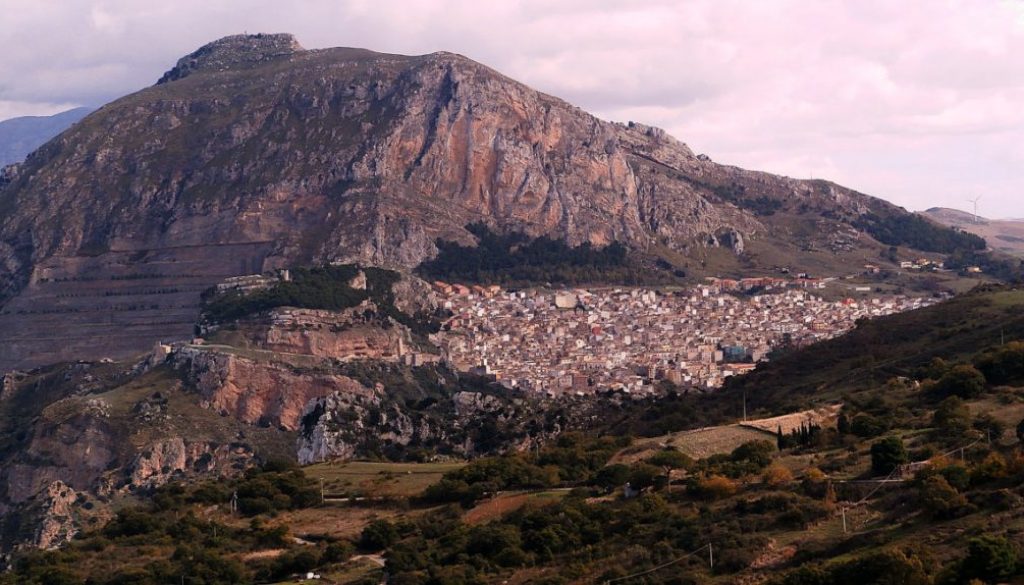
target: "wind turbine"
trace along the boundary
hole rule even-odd
[[[973,200],[969,199],[967,201],[973,203],[973,209],[974,223],[979,223],[978,208],[978,202],[982,196],[980,195]]]

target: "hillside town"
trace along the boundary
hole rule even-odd
[[[935,299],[894,296],[826,301],[810,291],[824,286],[817,280],[748,279],[716,281],[687,290],[663,291],[635,288],[506,291],[496,286],[483,287],[435,282],[434,288],[453,315],[433,340],[440,346],[445,360],[458,370],[492,376],[506,386],[552,395],[583,394],[612,389],[641,394],[653,392],[662,380],[684,387],[710,391],[722,385],[726,378],[748,372],[780,346],[799,346],[837,336],[852,328],[858,319],[877,317],[930,305]]]

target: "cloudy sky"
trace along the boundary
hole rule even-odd
[[[916,210],[938,205],[968,208],[967,199],[980,195],[980,213],[993,217],[1024,217],[1024,0],[504,0],[307,0],[292,3],[275,0],[0,0],[0,118],[51,113],[76,105],[97,105],[152,83],[181,56],[215,38],[241,32],[292,32],[306,48],[355,46],[410,55],[445,50],[461,53],[613,121],[635,120],[663,127],[695,149],[718,161],[799,177],[827,178]]]

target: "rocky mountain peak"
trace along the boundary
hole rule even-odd
[[[179,61],[156,85],[108,104],[32,154],[23,165],[0,172],[0,372],[66,360],[127,357],[156,341],[189,338],[203,291],[228,276],[253,275],[282,268],[341,262],[410,269],[437,255],[439,240],[469,245],[477,240],[466,227],[481,222],[497,233],[515,233],[601,247],[616,241],[643,255],[668,255],[678,269],[692,276],[765,273],[784,263],[792,268],[834,266],[837,272],[878,254],[879,243],[863,232],[864,226],[907,213],[884,202],[823,181],[804,181],[715,164],[656,127],[603,121],[562,100],[535,90],[454,52],[406,57],[353,48],[303,50],[291,34],[235,35],[207,44]]]
[[[207,70],[216,71],[240,66],[260,64],[270,60],[290,55],[304,50],[293,35],[285,33],[272,34],[259,33],[228,36],[204,45],[194,52],[180,59],[174,67],[163,75],[157,83],[158,85],[183,78],[195,72]]]

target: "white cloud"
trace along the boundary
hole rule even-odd
[[[417,54],[441,50],[459,52],[609,119],[641,121],[663,126],[697,150],[723,162],[793,175],[830,178],[912,208],[961,204],[967,193],[984,192],[992,215],[1024,215],[1024,176],[1019,171],[1024,149],[1024,4],[1019,0],[857,0],[694,0],[690,1],[542,0],[473,1],[469,0],[309,0],[287,5],[276,0],[178,0],[172,3],[143,0],[4,0],[0,39],[6,57],[0,64],[0,116],[46,112],[55,104],[100,102],[151,84],[181,56],[217,37],[242,32],[293,32],[306,47],[360,46],[382,51]]]

